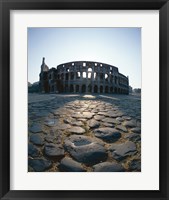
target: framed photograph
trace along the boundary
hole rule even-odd
[[[169,6],[168,1],[161,2],[156,0],[144,2],[138,1],[73,1],[69,2],[38,0],[13,0],[0,3],[1,47],[1,53],[0,78],[1,82],[0,121],[1,151],[0,161],[1,191],[0,195],[2,199],[50,199],[63,199],[67,198],[88,199],[102,198],[121,199],[133,198],[140,199],[168,199],[168,126],[168,56],[168,12]]]

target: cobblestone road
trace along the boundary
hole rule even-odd
[[[28,107],[28,115],[29,120],[28,125],[28,171],[68,172],[126,172],[141,171],[141,97],[132,95],[70,95],[48,94],[29,94]]]

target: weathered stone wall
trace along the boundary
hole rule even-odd
[[[46,82],[46,77],[45,75],[45,80],[43,80],[43,74],[46,72],[41,72],[40,76],[41,78],[40,79],[41,91],[48,92],[55,92],[57,91],[62,92],[85,93],[109,93],[128,94],[129,92],[129,82],[128,77],[127,77],[120,73],[119,72],[117,67],[102,63],[85,61],[80,61],[76,62],[72,62],[61,64],[57,66],[57,69],[53,68],[49,69],[48,72],[47,78],[48,84],[48,90],[44,89]]]
[[[57,79],[62,80],[63,82],[63,92],[69,92],[100,93],[115,93],[128,94],[129,90],[128,78],[118,72],[118,68],[113,66],[101,63],[95,62],[82,61],[80,62],[73,62],[62,64],[57,67]]]

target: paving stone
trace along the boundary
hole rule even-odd
[[[47,135],[45,138],[45,140],[49,143],[53,143],[55,139],[55,137],[51,135]]]
[[[129,169],[132,170],[142,171],[141,170],[141,160],[139,159],[135,159],[131,161],[129,165]]]
[[[98,112],[98,116],[99,115],[107,116],[107,112]]]
[[[73,121],[72,120],[71,125],[79,126],[83,126],[84,124],[80,121]]]
[[[121,117],[117,117],[116,120],[120,122],[123,122],[125,120]]]
[[[41,125],[39,124],[33,124],[29,129],[30,132],[34,133],[38,133],[42,131]]]
[[[119,161],[122,160],[128,156],[130,156],[134,155],[137,151],[135,143],[131,142],[132,141],[127,141],[127,142],[119,144],[112,144],[109,149],[112,153],[112,157]]]
[[[94,172],[123,172],[126,170],[121,166],[123,165],[113,162],[102,162],[104,163],[100,163],[93,166]]]
[[[65,148],[76,161],[87,164],[88,165],[92,165],[98,163],[107,159],[107,153],[103,145],[103,144],[96,142],[95,140],[88,136],[81,136],[73,135],[66,139],[65,142]]]
[[[107,116],[114,118],[121,117],[123,114],[121,112],[117,112],[117,113],[113,111],[111,111],[107,113]]]
[[[96,115],[95,114],[94,119],[99,120],[101,120],[105,117],[101,115]]]
[[[86,171],[81,164],[82,163],[79,163],[68,157],[66,157],[62,159],[59,166],[59,169],[64,172],[84,172]]]
[[[34,144],[39,145],[43,145],[44,143],[44,139],[38,134],[34,134],[30,136],[30,142],[32,142]]]
[[[40,111],[42,112],[38,111],[40,112],[36,112],[36,116],[39,117],[45,117],[49,115],[49,111]]]
[[[100,123],[94,119],[92,119],[88,121],[88,126],[91,128],[98,128],[100,125]]]
[[[104,122],[106,123],[102,123],[102,125],[106,126],[104,127],[109,127],[113,128],[114,126],[114,124],[108,123]]]
[[[107,123],[120,124],[120,122],[115,119],[111,118],[105,118],[100,121],[102,121]]]
[[[127,139],[131,140],[132,141],[136,142],[141,140],[140,134],[133,133],[129,133],[125,135],[124,138]]]
[[[125,121],[124,123],[124,126],[128,127],[126,128],[131,128],[136,127],[136,122],[133,120],[129,121]]]
[[[38,157],[39,155],[39,151],[34,145],[29,143],[28,146],[28,155],[32,157]]]
[[[28,164],[32,169],[33,167],[34,171],[38,172],[42,172],[50,168],[52,165],[51,161],[44,159],[28,159]]]
[[[120,130],[124,132],[127,132],[127,130],[125,126],[121,125],[117,125],[116,127],[119,131]]]
[[[58,124],[59,120],[57,119],[51,119],[49,118],[45,120],[44,123],[46,125],[50,127],[56,126]]]
[[[77,134],[81,134],[85,133],[85,129],[84,129],[80,127],[73,126],[73,128],[72,126],[69,130],[68,128],[68,132],[74,133]]]
[[[55,128],[59,130],[63,130],[70,129],[72,127],[68,124],[58,124]]]
[[[114,128],[104,127],[106,128],[99,128],[93,131],[95,136],[104,140],[107,142],[114,142],[118,140],[121,136],[121,133],[117,130]]]
[[[137,127],[131,129],[132,132],[140,134],[141,132],[141,128]]]
[[[131,117],[125,116],[121,117],[125,120],[129,120],[127,121],[131,120]]]
[[[63,157],[64,155],[64,150],[62,146],[61,145],[49,143],[50,144],[45,144],[44,151],[45,155],[51,157]]]
[[[80,113],[75,113],[71,115],[73,116],[71,117],[76,118],[83,118],[83,115]]]
[[[94,114],[90,112],[83,112],[83,117],[81,118],[85,118],[90,119],[92,118]]]

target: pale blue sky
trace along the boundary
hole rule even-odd
[[[28,28],[28,81],[32,83],[39,80],[40,67],[42,62],[42,57],[45,57],[45,61],[49,68],[54,67],[58,65],[66,62],[77,61],[95,61],[109,64],[118,67],[119,72],[129,77],[129,84],[134,88],[141,88],[141,28]]]

